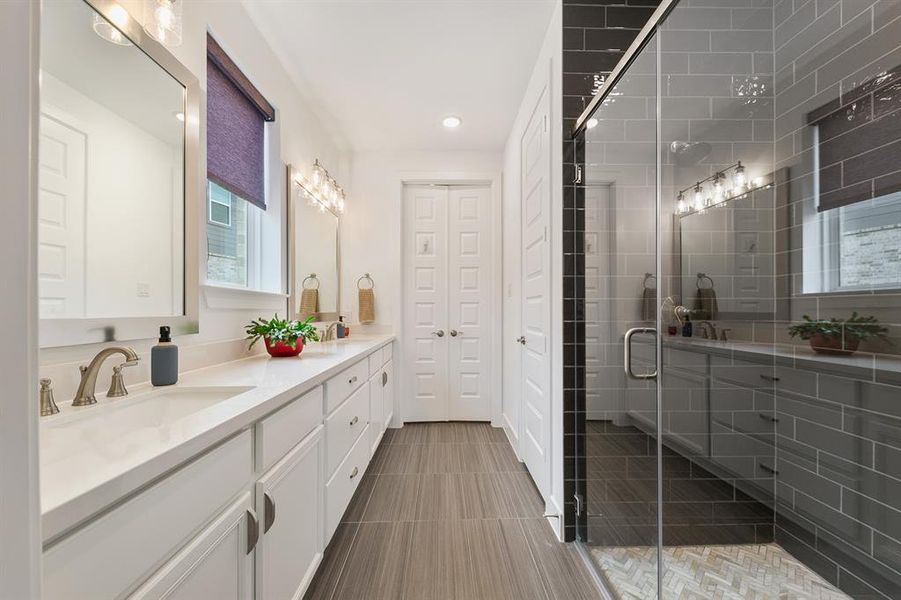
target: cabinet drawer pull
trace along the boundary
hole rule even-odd
[[[353,384],[358,380],[358,377],[355,375],[349,379],[348,382],[348,383],[352,385]]]
[[[247,521],[247,541],[246,554],[250,554],[254,550],[259,538],[259,523],[255,513],[251,507],[245,510]]]
[[[776,475],[780,472],[778,470],[771,467],[765,464],[761,463],[759,463],[759,467],[764,471],[765,471],[774,475]]]
[[[274,523],[276,515],[276,509],[274,500],[268,492],[264,492],[264,527],[263,532],[264,534],[268,532]]]
[[[383,387],[387,385],[388,379],[388,373],[385,371],[383,371],[382,376],[382,385]]]
[[[359,471],[357,467],[356,468],[355,466],[350,475],[350,479],[352,479],[356,477],[358,475]]]
[[[356,425],[359,420],[359,418],[360,417],[356,416],[350,421],[349,425],[352,426]]]
[[[760,374],[759,377],[764,380],[772,382],[776,382],[780,381],[780,378],[775,376]]]
[[[773,416],[766,413],[759,413],[759,417],[764,420],[766,420],[774,423],[778,423],[779,419]]]

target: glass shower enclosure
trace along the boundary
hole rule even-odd
[[[615,598],[900,598],[901,589],[901,2],[894,0],[665,0],[580,118],[574,134],[580,176],[577,205],[584,208],[584,352],[578,359],[585,371],[584,434],[577,463],[578,538]]]

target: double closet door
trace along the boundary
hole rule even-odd
[[[491,336],[497,334],[501,325],[498,319],[492,319],[492,280],[490,191],[488,187],[468,186],[413,185],[404,187],[404,327],[407,386],[403,404],[405,421],[490,420],[490,388]]]

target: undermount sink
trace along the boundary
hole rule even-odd
[[[254,389],[250,386],[204,386],[200,387],[185,387],[161,388],[120,399],[103,401],[70,414],[60,415],[42,424],[42,461],[51,461],[65,456],[74,451],[73,445],[84,444],[91,446],[94,450],[115,453],[122,451],[150,437],[157,439],[171,435],[180,428],[189,424],[192,416],[219,403]]]

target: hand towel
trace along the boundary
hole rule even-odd
[[[318,289],[314,288],[303,288],[299,310],[299,319],[304,320],[311,316],[315,317],[319,313],[318,294]]]
[[[656,288],[652,288],[644,287],[642,292],[641,301],[641,318],[645,321],[656,321]]]
[[[694,302],[695,316],[696,320],[713,320],[718,318],[718,305],[716,293],[714,288],[699,288]]]
[[[359,323],[371,323],[375,321],[374,298],[374,290],[371,288],[358,288],[358,301]]]

